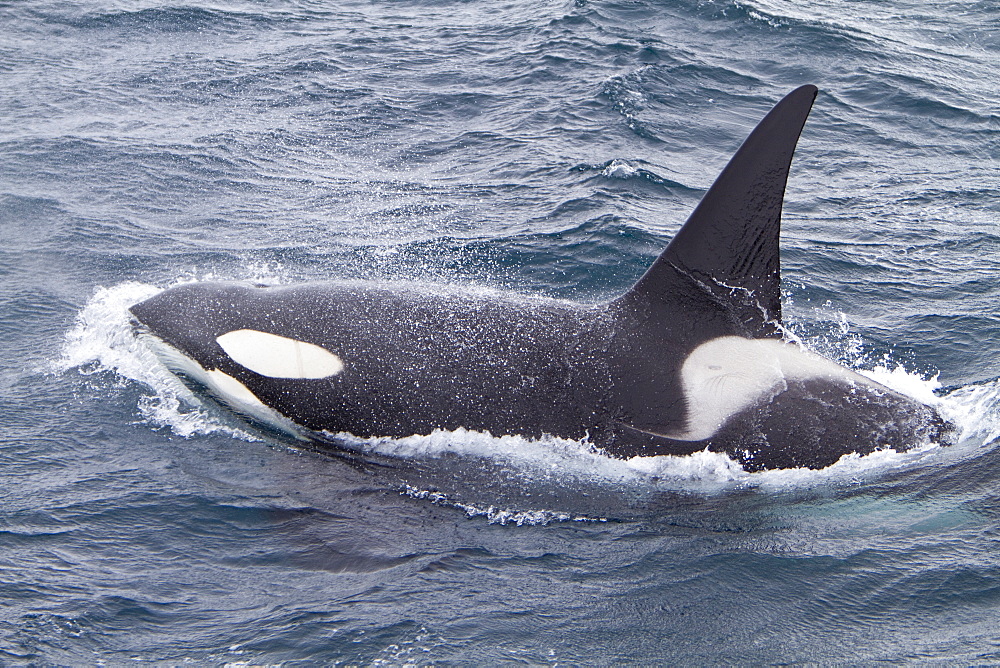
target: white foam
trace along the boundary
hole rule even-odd
[[[379,438],[361,439],[348,434],[330,435],[356,449],[393,457],[430,459],[456,455],[468,458],[479,458],[512,467],[531,479],[548,478],[555,481],[586,480],[593,482],[615,482],[636,483],[656,481],[694,483],[696,487],[711,486],[746,479],[748,475],[739,464],[723,454],[705,451],[686,456],[634,457],[628,460],[610,457],[589,443],[550,436],[534,439],[517,436],[493,436],[485,432],[458,429],[453,431],[437,430],[428,435],[414,435],[402,438]]]
[[[916,373],[908,372],[901,364],[892,364],[887,361],[883,364],[878,365],[869,370],[859,370],[860,374],[895,391],[910,397],[918,401],[931,406],[937,406],[942,402],[936,392],[941,386],[937,375],[926,377]]]
[[[625,160],[619,159],[614,159],[606,166],[602,172],[603,176],[610,178],[628,179],[638,173],[638,169]]]
[[[128,282],[108,288],[99,288],[78,315],[73,329],[66,335],[60,359],[54,362],[52,370],[59,373],[75,370],[86,377],[109,372],[122,380],[136,381],[151,391],[138,399],[137,408],[143,419],[155,427],[166,427],[182,437],[222,432],[244,440],[257,440],[248,432],[225,424],[209,412],[201,401],[172,373],[165,367],[151,350],[135,337],[130,322],[129,307],[160,292],[155,286],[136,282]]]
[[[985,383],[970,385],[959,388],[940,399],[937,408],[942,415],[960,427],[960,443],[967,442],[977,446],[988,446],[1000,438],[1000,379],[995,379]]]
[[[682,456],[664,455],[618,459],[604,454],[584,442],[549,437],[530,439],[514,436],[494,437],[486,433],[458,429],[454,431],[437,431],[425,436],[412,436],[396,439],[359,439],[347,434],[336,436],[358,450],[400,458],[431,459],[457,455],[467,458],[479,458],[514,468],[527,478],[552,480],[556,484],[571,484],[581,481],[600,484],[653,485],[659,488],[704,493],[736,488],[756,488],[779,489],[829,483],[851,483],[891,470],[919,465],[939,455],[943,448],[932,445],[902,453],[890,450],[880,450],[867,455],[847,454],[831,466],[821,470],[803,468],[748,472],[737,462],[724,454],[705,450]],[[489,515],[489,509],[479,508],[477,514]]]
[[[492,505],[482,507],[453,500],[446,494],[437,491],[420,489],[407,484],[401,493],[416,499],[428,500],[434,504],[457,508],[465,512],[469,518],[480,517],[485,517],[490,524],[529,526],[545,525],[555,522],[607,522],[606,518],[601,517],[595,518],[558,511],[546,510],[523,510],[505,509]]]

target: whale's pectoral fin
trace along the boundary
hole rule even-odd
[[[681,312],[699,323],[689,328],[691,340],[680,343],[696,344],[705,339],[729,335],[755,338],[778,337],[781,320],[780,294],[779,233],[784,191],[795,147],[818,90],[809,85],[800,87],[778,102],[746,139],[668,247],[628,293],[615,302],[618,307],[637,311],[648,326],[655,327],[656,318],[674,318]]]

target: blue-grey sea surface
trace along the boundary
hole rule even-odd
[[[0,2],[0,664],[392,665],[521,664],[535,665],[1000,662],[1000,16],[996,2],[777,0],[349,0],[341,1],[22,0]],[[132,337],[127,307],[173,284],[208,278],[279,283],[332,279],[402,281],[593,302],[624,292],[664,247],[753,125],[783,94],[806,82],[821,88],[793,164],[783,223],[784,309],[788,326],[806,345],[939,407],[962,431],[958,445],[845,459],[829,470],[746,473],[721,455],[615,461],[577,442],[456,432],[358,443],[373,454],[367,461],[307,451],[244,424],[179,383]]]

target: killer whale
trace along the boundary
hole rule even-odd
[[[150,341],[169,369],[207,388],[209,393],[239,413],[323,444],[342,433],[360,437],[400,437],[461,428],[499,435],[585,439],[611,456],[683,455],[706,449],[726,453],[749,471],[796,467],[825,468],[849,453],[865,454],[887,448],[902,451],[934,442],[946,443],[952,428],[935,410],[788,341],[783,334],[780,298],[779,234],[783,197],[795,146],[817,94],[815,86],[802,86],[784,97],[752,131],[668,246],[630,290],[606,304],[584,305],[554,300],[379,284],[337,282],[268,287],[229,283],[194,283],[171,288],[130,308],[137,332]]]

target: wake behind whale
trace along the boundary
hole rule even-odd
[[[948,440],[953,428],[933,409],[785,340],[780,311],[779,231],[783,196],[795,145],[816,96],[816,87],[802,86],[780,101],[752,132],[670,244],[630,291],[609,303],[593,305],[357,284],[323,283],[278,287],[200,282],[172,288],[132,307],[131,313],[169,368],[201,385],[224,404],[256,420],[323,443],[341,433],[363,438],[400,437],[460,429],[533,438],[585,439],[611,456],[686,455],[706,449],[727,454],[749,471],[796,467],[825,468],[849,453],[865,454],[882,449],[901,451]]]

